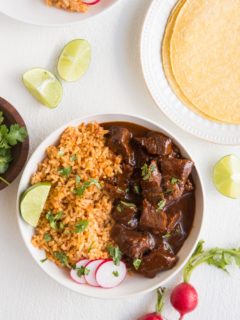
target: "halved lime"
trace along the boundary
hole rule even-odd
[[[63,49],[60,55],[57,66],[58,72],[61,78],[66,81],[76,81],[85,73],[89,66],[91,59],[91,48],[89,42],[83,39],[76,39],[69,42]]]
[[[219,160],[216,164],[214,168],[213,175],[213,181],[216,188],[219,192],[228,197],[236,199],[236,198],[240,198],[240,160],[237,156],[233,155],[228,155]]]
[[[58,106],[62,98],[63,92],[62,86],[60,82],[52,73],[47,70],[39,68],[35,68],[25,72],[23,75],[23,82],[25,86],[32,95],[41,103],[46,106],[50,108],[54,108]]]
[[[41,182],[32,186],[25,191],[22,196],[20,204],[20,211],[23,218],[27,223],[34,227],[36,227],[37,224],[46,201],[50,190],[51,188],[51,183],[47,182]]]

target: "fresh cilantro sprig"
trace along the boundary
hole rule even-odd
[[[142,260],[138,258],[137,258],[133,260],[133,265],[136,271],[137,270],[139,269],[142,262]]]
[[[82,220],[78,222],[75,226],[75,231],[73,232],[77,233],[81,233],[88,227],[89,221],[87,220]]]
[[[119,265],[121,260],[122,254],[118,246],[114,247],[112,246],[108,246],[108,252],[110,256],[113,260],[114,264],[117,266]]]
[[[71,269],[71,267],[69,263],[68,258],[64,253],[59,251],[56,251],[53,253],[55,258],[60,262],[62,266],[66,267]]]
[[[68,167],[64,167],[59,169],[58,172],[61,176],[66,177],[68,177],[71,173],[72,169],[69,165]]]
[[[166,204],[166,200],[163,199],[159,201],[157,205],[157,210],[163,210],[163,208],[164,208]]]
[[[0,111],[0,174],[4,174],[8,169],[9,165],[13,158],[12,159],[11,151],[12,147],[18,144],[18,143],[22,143],[26,138],[27,137],[27,133],[26,128],[22,127],[21,128],[18,124],[14,124],[10,126],[9,127],[4,124],[3,123],[4,119],[3,112]],[[6,180],[1,177],[0,176],[0,180],[8,184]]]
[[[90,269],[86,268],[88,267],[80,266],[82,267],[76,267],[75,269],[77,272],[78,277],[80,277],[80,278],[85,275],[88,275],[90,273]]]
[[[98,189],[99,188],[100,190],[101,186],[97,179],[90,178],[90,179],[82,183],[78,188],[74,189],[74,194],[76,194],[78,196],[82,196],[87,188],[88,188],[92,185],[96,185]]]
[[[52,212],[53,211],[48,211],[46,215],[46,218],[49,222],[51,228],[55,230],[59,230],[64,228],[64,227],[60,220],[62,219],[63,212],[61,211],[57,212],[54,216]]]
[[[145,163],[141,168],[142,172],[142,176],[143,180],[149,180],[153,173],[155,173],[157,168],[155,167],[157,166],[153,163],[152,162],[149,166]]]
[[[235,262],[238,267],[240,267],[240,248],[227,249],[223,248],[218,248],[218,247],[207,250],[204,250],[204,241],[200,241],[197,246],[197,247],[192,256],[186,265],[183,272],[183,276],[184,282],[189,282],[192,273],[195,268],[204,263],[211,265],[220,269],[228,273],[227,267]]]

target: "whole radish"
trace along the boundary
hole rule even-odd
[[[137,319],[140,320],[164,320],[163,316],[161,314],[164,304],[164,296],[165,288],[159,288],[157,291],[157,296],[156,311],[145,315]]]
[[[191,312],[197,307],[198,303],[198,296],[197,292],[193,286],[188,283],[184,282],[176,286],[172,292],[170,298],[171,303],[174,308],[178,311],[180,315],[180,319],[179,320],[183,319],[184,315]]]
[[[180,314],[180,320],[182,320],[185,314],[192,312],[196,308],[198,304],[198,295],[196,290],[193,286],[189,284],[191,275],[194,269],[204,263],[218,268],[224,270],[222,271],[227,271],[227,267],[235,260],[236,265],[240,267],[239,263],[240,255],[240,248],[224,249],[226,248],[218,248],[218,247],[206,250],[203,249],[204,241],[200,241],[197,246],[192,256],[187,263],[184,268],[183,273],[183,278],[184,282],[176,286],[173,290],[171,294],[170,299],[172,305]]]

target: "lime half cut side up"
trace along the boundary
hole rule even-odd
[[[63,80],[71,82],[76,81],[85,73],[88,68],[90,64],[91,58],[91,47],[88,41],[83,39],[76,39],[69,42],[63,49],[60,55],[58,62],[57,69],[60,76]]]
[[[25,86],[32,95],[41,103],[49,108],[53,108],[57,107],[60,102],[62,98],[63,92],[62,86],[60,82],[52,73],[47,70],[39,68],[35,68],[27,71],[23,74],[23,82]]]
[[[219,192],[225,196],[235,199],[240,198],[240,160],[237,156],[233,155],[228,155],[219,160],[216,164],[214,168],[213,175],[213,181],[216,188]]]
[[[44,207],[46,201],[51,188],[51,183],[46,182],[42,182],[34,185],[29,188],[23,193],[20,204],[20,211],[23,219],[30,225],[34,227],[36,227],[42,211]]]

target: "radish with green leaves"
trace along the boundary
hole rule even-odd
[[[140,320],[164,320],[163,316],[161,315],[163,307],[164,307],[164,298],[165,288],[159,288],[157,291],[157,296],[156,311],[145,315],[137,319]]]
[[[234,260],[238,267],[240,267],[240,248],[236,249],[231,249],[215,248],[207,250],[203,249],[204,241],[200,241],[198,244],[196,249],[192,256],[186,265],[183,272],[183,278],[184,282],[175,287],[172,292],[170,297],[171,303],[175,309],[179,312],[180,316],[179,320],[182,320],[184,316],[188,313],[192,312],[197,306],[198,302],[198,295],[196,289],[191,285],[189,283],[192,272],[195,268],[204,263],[214,266],[228,273],[227,266],[231,265]]]

